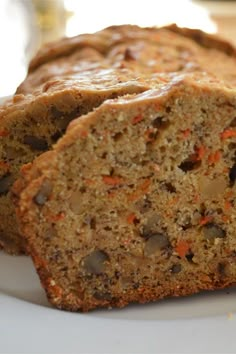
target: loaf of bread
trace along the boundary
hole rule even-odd
[[[204,72],[218,78],[228,84],[235,85],[236,80],[235,69],[235,49],[225,42],[199,31],[184,29],[173,26],[162,28],[140,28],[136,26],[114,26],[93,34],[82,35],[72,38],[67,38],[43,47],[31,62],[28,75],[24,82],[20,85],[15,96],[6,104],[0,108],[0,119],[1,123],[0,136],[0,213],[1,217],[0,232],[0,244],[6,251],[16,254],[25,251],[23,241],[19,234],[14,211],[10,196],[10,187],[19,175],[19,168],[24,164],[33,160],[36,156],[49,149],[65,131],[66,127],[71,120],[92,110],[103,102],[110,98],[120,97],[127,94],[137,94],[158,86],[163,83],[173,82],[177,73],[199,73]]]
[[[181,296],[229,286],[236,282],[236,239],[235,234],[236,214],[234,207],[236,192],[235,187],[236,173],[235,150],[236,89],[204,73],[174,74],[171,80],[143,92],[105,101],[99,108],[70,123],[66,133],[54,147],[53,151],[44,153],[31,164],[22,167],[21,177],[14,185],[18,220],[40,278],[51,303],[60,308],[74,311],[79,310],[86,311],[99,307],[122,307],[131,302],[147,302],[170,296]]]

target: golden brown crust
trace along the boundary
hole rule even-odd
[[[218,35],[208,34],[198,29],[194,29],[184,28],[179,27],[175,24],[171,24],[171,25],[165,27],[165,28],[188,38],[191,38],[198,43],[204,47],[219,50],[225,53],[230,56],[236,56],[236,48],[230,43],[222,38],[221,39]]]
[[[45,63],[63,56],[68,56],[79,49],[88,47],[97,50],[99,53],[104,54],[113,46],[126,41],[136,39],[143,39],[160,31],[160,33],[165,29],[194,40],[197,43],[207,48],[214,48],[227,54],[235,56],[235,48],[228,42],[213,35],[210,35],[200,30],[195,29],[181,28],[174,24],[160,28],[142,28],[133,25],[111,26],[100,31],[95,34],[86,34],[80,35],[70,38],[65,38],[59,41],[47,44],[47,45],[40,49],[36,56],[31,61],[29,68],[30,73]]]

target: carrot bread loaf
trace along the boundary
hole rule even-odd
[[[108,28],[95,34],[82,35],[72,38],[67,38],[44,47],[31,62],[28,76],[25,81],[21,84],[12,100],[0,108],[0,211],[1,218],[0,231],[0,246],[4,247],[10,253],[24,252],[24,246],[18,232],[13,205],[10,199],[9,189],[14,181],[18,176],[20,166],[27,162],[31,161],[42,152],[49,149],[64,132],[67,125],[74,118],[91,111],[107,99],[134,93],[139,93],[158,86],[159,83],[168,82],[179,72],[205,72],[221,79],[230,84],[236,84],[236,62],[235,49],[228,44],[219,40],[200,31],[193,31],[172,26],[165,28],[140,28],[136,26],[120,26]]]
[[[42,283],[52,304],[62,309],[86,311],[98,307],[121,307],[131,302],[146,302],[169,296],[179,296],[196,293],[201,290],[222,288],[236,283],[236,244],[235,227],[236,223],[235,200],[236,161],[235,150],[236,90],[209,76],[197,73],[174,75],[172,80],[140,94],[135,94],[107,101],[94,111],[72,122],[64,135],[51,151],[43,154],[30,165],[23,166],[21,179],[16,182],[14,188],[20,229],[25,238]]]

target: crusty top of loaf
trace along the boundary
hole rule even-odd
[[[94,34],[80,35],[76,37],[63,39],[43,47],[31,62],[28,76],[18,89],[16,93],[31,93],[35,91],[39,94],[45,92],[45,85],[50,88],[50,94],[53,90],[57,91],[59,86],[62,89],[72,85],[86,87],[105,84],[118,85],[116,80],[127,74],[127,79],[136,81],[141,79],[147,82],[152,76],[158,73],[183,72],[196,72],[203,71],[236,85],[236,62],[235,49],[230,45],[214,36],[209,35],[197,30],[190,30],[174,26],[159,28],[142,28],[135,26],[124,25],[110,27]],[[117,79],[109,72],[116,72]]]
[[[113,26],[96,33],[63,39],[43,47],[32,61],[30,72],[25,80],[19,87],[16,95],[4,105],[0,107],[0,119],[18,112],[29,111],[30,115],[34,110],[34,106],[40,106],[44,111],[47,106],[63,97],[77,95],[101,95],[106,92],[123,95],[125,93],[137,93],[156,87],[162,83],[168,82],[181,73],[188,73],[197,75],[202,72],[209,76],[222,80],[222,85],[236,87],[236,61],[235,50],[232,46],[198,30],[181,29],[174,25],[161,28],[142,28],[135,26],[125,25],[123,26]],[[224,43],[228,49],[223,50],[220,43]]]
[[[215,48],[229,55],[236,56],[236,50],[231,44],[217,36],[211,35],[199,30],[184,28],[180,28],[174,24],[172,25],[160,28],[143,28],[133,25],[111,26],[93,34],[84,34],[69,38],[64,38],[58,41],[50,43],[42,47],[31,61],[29,68],[30,72],[34,70],[41,65],[47,62],[63,56],[68,56],[81,47],[88,47],[93,48],[102,54],[104,54],[112,47],[120,43],[135,40],[139,40],[141,39],[155,41],[164,34],[169,32],[173,32],[181,36],[186,37],[207,48]],[[178,37],[169,34],[169,39],[173,38],[173,40],[178,39]]]

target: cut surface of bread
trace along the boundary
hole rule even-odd
[[[236,171],[235,146],[236,90],[224,86],[220,81],[203,74],[186,74],[176,76],[169,82],[141,93],[106,101],[94,111],[72,122],[63,138],[55,145],[53,150],[43,154],[32,163],[22,169],[21,178],[14,184],[14,192],[20,229],[26,240],[27,246],[46,292],[51,303],[59,308],[75,311],[79,310],[86,311],[99,307],[122,307],[131,302],[147,302],[170,296],[181,296],[229,286],[236,282],[235,189]]]
[[[16,254],[25,252],[24,243],[19,234],[14,209],[11,198],[11,187],[14,181],[18,178],[19,170],[22,165],[31,161],[43,152],[49,150],[54,143],[63,135],[67,126],[71,120],[78,116],[93,110],[93,108],[100,105],[105,99],[134,92],[143,92],[146,88],[143,84],[127,80],[127,76],[123,77],[123,82],[120,74],[120,83],[116,85],[111,84],[106,87],[104,83],[95,89],[87,83],[87,87],[83,88],[81,83],[79,88],[74,84],[73,88],[58,89],[58,91],[54,91],[52,95],[45,93],[37,97],[17,95],[13,98],[13,102],[6,104],[0,115],[1,128],[0,131],[0,208],[1,221],[0,230],[0,245],[9,253]],[[112,80],[115,81],[117,76],[110,71],[106,81]],[[104,74],[103,79],[107,74],[99,71],[97,75]]]
[[[160,84],[171,81],[178,73],[205,72],[225,81],[225,85],[235,85],[236,79],[236,60],[234,48],[213,36],[208,35],[200,31],[193,31],[172,26],[168,28],[140,28],[136,26],[123,25],[125,26],[114,26],[93,34],[67,38],[48,45],[41,49],[31,63],[29,73],[24,81],[19,87],[13,99],[0,108],[0,213],[1,217],[0,232],[0,247],[13,254],[24,252],[24,245],[18,231],[14,209],[10,196],[10,189],[13,182],[17,179],[20,167],[51,147],[64,132],[68,124],[71,120],[91,111],[107,99],[125,95],[139,93],[156,87]]]

